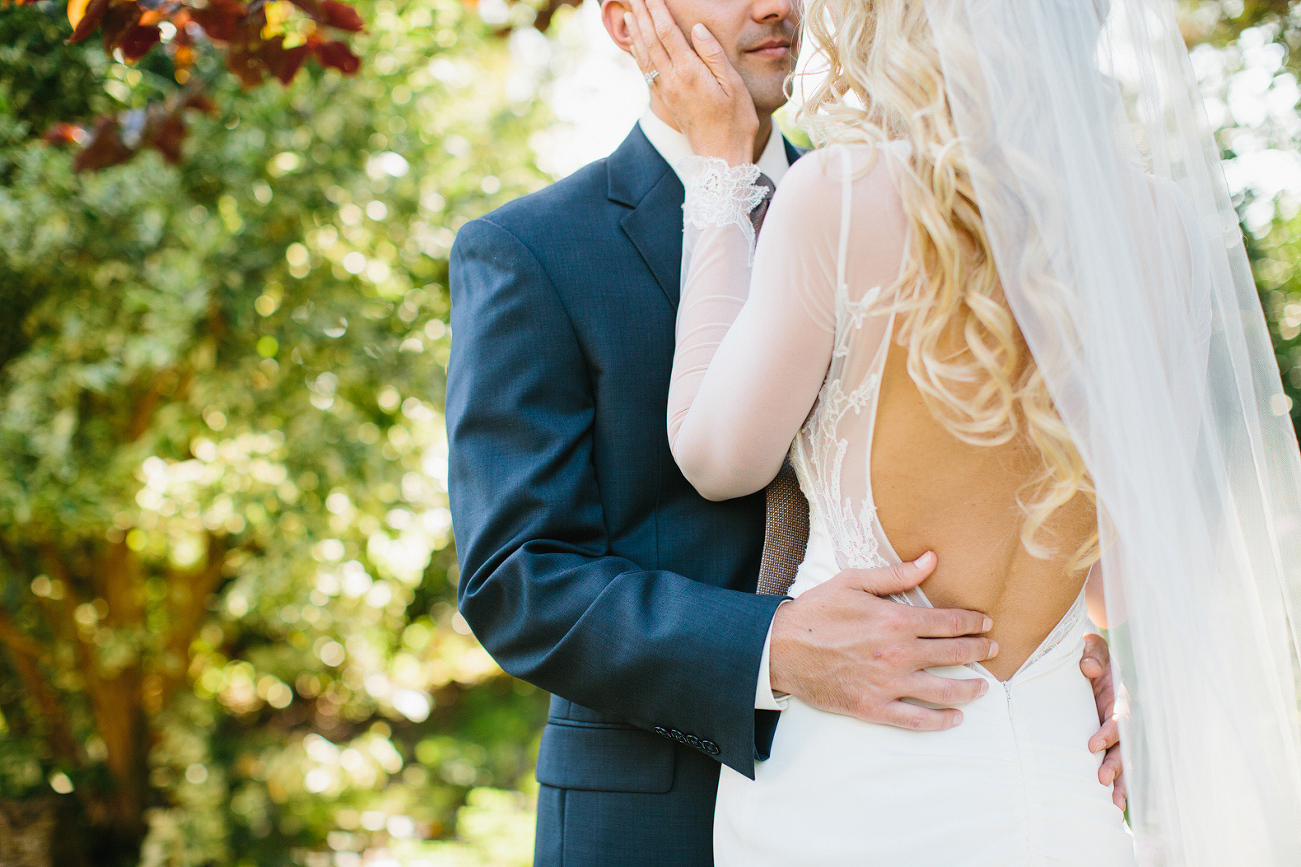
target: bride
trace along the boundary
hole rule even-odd
[[[938,568],[905,602],[984,611],[1001,650],[989,663],[935,672],[988,682],[956,728],[925,734],[857,721],[787,699],[771,754],[751,781],[724,767],[714,816],[717,864],[1301,864],[1301,787],[1296,692],[1301,463],[1249,270],[1169,0],[809,0],[803,29],[827,67],[800,115],[822,148],[793,165],[772,202],[756,246],[748,214],[764,197],[748,157],[756,126],[738,78],[709,34],[668,28],[662,0],[637,1],[636,56],[645,69],[658,61],[660,94],[699,155],[687,190],[685,262],[668,425],[675,460],[702,495],[721,500],[762,489],[788,454],[811,505],[810,542],[790,595],[807,592],[843,568],[876,566],[936,553]],[[1097,722],[1089,684],[1074,664],[1089,616],[1110,631],[1128,701],[1121,723],[1131,790],[1128,826],[1097,778],[1097,758],[1083,747]]]

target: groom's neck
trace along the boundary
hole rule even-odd
[[[753,151],[753,161],[757,162],[766,147],[774,127],[771,114],[758,113],[759,125],[755,139]],[[676,131],[682,132],[672,117],[659,100],[652,97],[650,108],[659,119]]]

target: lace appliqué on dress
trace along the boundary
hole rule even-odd
[[[847,389],[842,374],[854,334],[860,329],[880,295],[880,287],[874,288],[857,301],[849,301],[847,287],[842,285],[836,293],[836,330],[831,367],[813,408],[792,449],[792,464],[814,511],[827,529],[834,546],[838,563],[843,568],[870,568],[888,565],[881,554],[875,532],[876,508],[870,497],[860,497],[858,504],[842,487],[843,466],[850,444],[844,433],[845,422],[851,413],[856,416],[875,405],[874,399],[880,386],[880,365],[875,363],[870,374]]]
[[[683,161],[680,168],[689,179],[683,206],[685,227],[700,229],[736,225],[745,235],[752,263],[755,241],[755,232],[750,214],[763,200],[767,192],[767,188],[754,185],[761,173],[757,165],[749,164],[730,166],[724,159],[711,157],[692,157]]]

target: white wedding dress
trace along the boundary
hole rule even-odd
[[[1085,745],[1098,726],[1091,686],[1078,669],[1087,622],[1081,601],[1074,606],[1028,663],[1004,684],[978,666],[930,669],[948,677],[984,677],[991,683],[988,694],[962,707],[965,719],[958,727],[939,732],[915,732],[819,711],[792,697],[782,713],[768,760],[757,765],[755,781],[723,766],[716,804],[714,836],[715,862],[720,867],[771,865],[930,865],[934,867],[1062,864],[1115,867],[1134,864],[1133,843],[1107,788],[1098,782],[1099,755],[1090,754]],[[814,518],[808,553],[791,594],[801,593],[838,572],[825,528]]]
[[[898,278],[905,238],[899,197],[889,195],[888,149],[873,172],[856,178],[868,155],[866,146],[837,146],[807,156],[792,168],[772,204],[751,272],[749,232],[728,213],[745,214],[753,203],[744,196],[743,168],[714,172],[688,188],[687,265],[678,320],[678,349],[670,398],[670,438],[683,472],[709,497],[748,494],[773,477],[796,430],[790,457],[811,507],[809,545],[790,595],[799,596],[847,567],[870,567],[900,562],[876,517],[870,467],[877,403],[893,325],[881,292]],[[754,781],[723,767],[715,812],[715,860],[719,867],[769,865],[1013,865],[1063,864],[1120,867],[1134,863],[1133,840],[1097,774],[1101,757],[1086,748],[1099,725],[1091,685],[1078,668],[1087,624],[1082,592],[1018,671],[1003,683],[979,665],[930,671],[946,677],[988,679],[988,693],[963,707],[964,721],[942,732],[916,732],[824,712],[791,697],[777,727],[770,759],[758,764]],[[927,606],[919,590],[898,601]],[[850,243],[874,232],[874,244]]]

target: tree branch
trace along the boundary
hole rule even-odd
[[[18,575],[23,575],[26,571],[24,561],[20,554],[5,537],[0,536],[0,554],[8,564],[12,571]]]
[[[69,728],[56,692],[42,671],[39,662],[44,653],[41,647],[20,630],[5,611],[0,610],[0,643],[8,649],[10,657],[26,692],[36,703],[39,709],[46,742],[54,756],[72,765],[81,765],[80,750]]]
[[[39,659],[44,652],[40,645],[21,631],[5,611],[0,610],[0,643],[4,644],[16,655],[20,655],[35,659]]]
[[[230,550],[228,537],[207,533],[208,549],[204,566],[196,572],[171,572],[167,578],[172,590],[168,597],[172,628],[168,632],[166,651],[176,660],[176,665],[162,672],[163,684],[163,699],[164,705],[187,677],[190,659],[190,647],[206,616],[209,600],[220,584]]]

